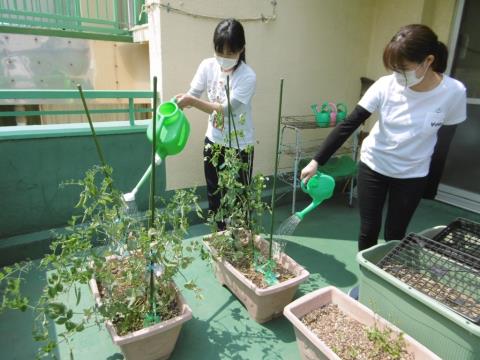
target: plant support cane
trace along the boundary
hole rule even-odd
[[[96,147],[97,153],[98,155],[103,168],[103,171],[106,177],[111,179],[109,180],[112,181],[112,180],[106,170],[106,162],[99,142],[91,119],[90,113],[87,106],[82,87],[79,83],[77,86],[82,102],[87,119],[91,130],[92,136],[94,140]]]
[[[161,318],[156,314],[155,293],[155,271],[154,273],[155,264],[153,260],[153,256],[151,253],[151,258],[147,269],[149,270],[150,304],[150,313],[147,314],[144,320],[144,326],[148,326],[160,322]],[[151,171],[150,188],[149,205],[150,215],[148,223],[149,232],[153,228],[155,216],[155,199],[154,201],[155,192],[156,172],[155,165],[157,136],[153,136],[152,143]],[[157,101],[157,78],[156,75],[153,79],[153,115],[152,120],[153,134],[156,134],[156,123]],[[150,241],[154,242],[154,235],[152,232]]]
[[[263,267],[264,274],[265,280],[268,284],[274,284],[279,282],[274,272],[275,266],[275,262],[272,258],[273,236],[274,219],[275,211],[276,182],[277,175],[278,171],[278,155],[279,147],[280,127],[282,108],[283,91],[283,87],[284,79],[280,79],[280,83],[279,106],[278,110],[277,133],[276,140],[275,163],[275,167],[274,171],[271,204],[271,209],[272,213],[271,220],[269,244],[269,257],[267,263]]]

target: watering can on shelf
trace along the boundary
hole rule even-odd
[[[320,111],[318,111],[318,105],[316,104],[311,105],[312,112],[315,116],[316,123],[320,127],[328,127],[335,126],[336,122],[337,113],[337,109],[335,104],[331,102],[324,102],[321,106]]]
[[[304,216],[313,210],[325,200],[330,198],[332,196],[335,186],[335,180],[330,176],[324,173],[318,172],[308,180],[307,185],[301,180],[301,189],[311,197],[313,201],[304,209],[301,211],[296,213],[296,215],[299,219],[303,220]]]
[[[337,124],[344,121],[347,115],[347,106],[343,103],[337,103],[336,105],[337,111],[336,120]]]

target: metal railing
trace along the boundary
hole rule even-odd
[[[2,119],[15,117],[39,116],[37,117],[48,116],[84,115],[85,113],[80,101],[80,96],[78,91],[74,90],[0,90],[0,126],[5,124]],[[151,91],[129,91],[115,90],[111,91],[93,90],[84,90],[84,94],[91,107],[90,114],[128,114],[128,120],[131,126],[135,125],[136,114],[144,114],[152,112],[151,103],[153,95]],[[28,105],[39,105],[49,104],[62,105],[70,109],[38,110],[25,109],[21,110],[11,108]],[[141,107],[135,106],[135,99],[146,99],[143,103],[148,105],[148,107]],[[107,108],[95,109],[95,105],[101,105]],[[101,99],[116,99],[113,103]]]
[[[0,32],[33,33],[41,35],[48,31],[53,31],[52,35],[78,37],[83,34],[85,38],[94,38],[124,41],[131,39],[130,28],[146,22],[146,15],[140,12],[145,0],[13,0],[0,0]]]

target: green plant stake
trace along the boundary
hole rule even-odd
[[[154,198],[155,194],[156,170],[155,165],[155,159],[157,140],[157,136],[153,136],[152,143],[152,150],[151,167],[152,171],[151,175],[149,205],[150,215],[148,223],[148,227],[149,231],[153,228],[155,216],[155,202]],[[161,321],[161,318],[156,314],[155,293],[155,286],[154,269],[155,265],[153,259],[153,254],[151,253],[150,263],[148,267],[150,279],[150,307],[151,305],[150,313],[146,315],[144,322],[147,326]],[[152,120],[153,134],[156,134],[156,122],[157,100],[157,77],[154,75],[153,82],[153,115]],[[152,243],[155,238],[154,232],[150,233]]]
[[[280,83],[279,106],[278,110],[277,133],[276,143],[275,160],[275,167],[274,171],[273,184],[271,204],[271,209],[272,213],[271,220],[269,246],[269,259],[273,258],[272,257],[273,235],[275,208],[276,185],[276,181],[278,173],[278,154],[279,150],[280,130],[280,125],[281,119],[282,109],[283,89],[284,79],[281,79]]]
[[[233,120],[233,115],[231,107],[230,96],[230,90],[229,83],[230,77],[231,76],[227,75],[227,83],[225,87],[226,91],[228,111],[229,123],[229,144],[231,148],[231,127],[233,124],[233,129],[235,136],[237,147],[238,152],[238,156],[240,156],[241,149],[240,148],[235,122]],[[245,179],[247,184],[250,184],[251,179],[250,178],[250,169],[246,169],[248,170],[244,173],[247,179]],[[250,209],[247,208],[246,211],[247,212],[246,217],[246,221],[248,225],[251,220],[251,214]],[[252,239],[251,244],[252,254],[254,250],[254,244]],[[249,164],[250,167],[250,161]]]
[[[82,86],[78,83],[77,88],[79,91],[82,102],[87,118],[96,147],[97,153],[101,162],[103,169],[105,175],[108,176],[110,175],[106,172],[106,162],[96,134],[86,102],[83,92]]]

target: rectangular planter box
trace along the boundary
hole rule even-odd
[[[459,359],[466,360],[480,359],[480,326],[474,324],[426,295],[412,288],[375,265],[394,247],[401,242],[391,241],[384,244],[380,244],[358,253],[357,260],[360,266],[360,302],[364,304],[391,322],[426,346],[442,358],[455,360]]]
[[[336,304],[341,311],[352,318],[369,327],[376,326],[381,329],[390,328],[396,333],[400,333],[400,330],[384,319],[380,317],[359,302],[354,300],[335,287],[329,286],[305,295],[286,306],[284,310],[284,314],[294,327],[297,343],[302,359],[307,360],[332,359],[340,360],[340,357],[336,354],[313,332],[301,321],[302,317],[315,310],[329,304]],[[408,335],[404,334],[404,338],[406,345],[406,350],[417,359],[427,360],[428,359],[441,359],[432,352]]]
[[[115,328],[110,321],[106,321],[106,326],[111,336],[114,343],[119,346],[126,359],[133,360],[161,360],[168,359],[173,351],[181,329],[184,322],[189,321],[192,317],[192,313],[190,308],[176,286],[177,295],[177,301],[181,310],[181,314],[173,318],[128,334],[120,337],[116,332]],[[101,298],[96,281],[93,278],[90,282],[90,286],[96,302],[101,305]]]
[[[229,288],[245,306],[250,316],[259,323],[263,323],[281,315],[284,307],[291,302],[299,284],[306,280],[310,273],[283,252],[280,257],[280,264],[296,276],[293,278],[266,288],[259,288],[239,271],[226,261],[214,261],[214,272],[217,279],[221,284]],[[260,237],[256,235],[255,243],[262,253],[268,253],[269,243]],[[210,247],[207,242],[204,243],[212,254],[216,254],[215,250]]]

